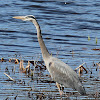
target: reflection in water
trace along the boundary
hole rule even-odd
[[[70,0],[66,1],[66,0],[59,1],[57,0],[51,1],[53,0],[46,1],[48,0],[21,0],[17,1],[15,0],[11,0],[8,2],[3,1],[5,0],[1,0],[0,7],[1,11],[0,18],[0,56],[7,59],[12,58],[16,58],[27,60],[41,60],[41,53],[38,42],[37,41],[36,31],[34,27],[29,23],[24,22],[20,21],[16,22],[16,20],[12,19],[13,16],[20,15],[35,15],[41,27],[44,40],[45,43],[48,49],[53,55],[57,56],[61,59],[66,63],[67,63],[74,69],[84,62],[86,62],[86,66],[85,67],[89,70],[89,74],[83,74],[82,78],[84,79],[83,83],[88,93],[90,98],[94,98],[94,96],[92,95],[98,96],[98,91],[100,91],[99,86],[100,88],[100,82],[96,80],[94,79],[96,79],[100,80],[99,74],[99,70],[95,71],[96,67],[97,66],[93,67],[93,63],[98,63],[99,61],[99,50],[91,50],[94,49],[100,49],[100,41],[99,43],[100,35],[100,22],[99,18],[100,16],[100,2],[98,1],[89,1],[91,0],[84,1],[74,0],[76,1]],[[23,73],[19,73],[19,66],[12,64],[8,62],[0,62],[0,89],[1,87],[0,94],[0,98],[13,98],[22,99],[26,98],[29,100],[29,96],[34,97],[33,99],[35,99],[39,97],[55,98],[60,100],[60,96],[58,95],[58,91],[55,85],[55,83],[43,83],[43,79],[50,80],[50,77],[45,76],[48,74],[47,70],[36,70],[36,76],[34,80],[30,82],[30,77],[29,77]],[[4,75],[5,69],[7,67],[8,67],[10,74],[10,76],[19,81],[16,83],[10,82],[12,81],[7,81],[8,78]],[[16,72],[12,74],[12,66],[15,66]],[[71,94],[70,99],[75,99],[78,97],[76,97]],[[19,80],[24,81],[25,81],[25,84],[20,84]],[[97,36],[98,40],[98,41],[96,45],[95,39]],[[73,92],[69,89],[65,89],[65,93],[67,91]],[[88,34],[92,40],[88,41],[88,39]],[[39,78],[40,72],[43,76]],[[80,96],[79,99],[86,98]],[[73,51],[73,55],[72,53],[71,51]],[[32,91],[30,91],[31,89],[32,87]],[[40,80],[41,78],[42,82]]]

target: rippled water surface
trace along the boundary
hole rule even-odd
[[[19,71],[19,64],[15,64],[7,61],[9,60],[7,59],[13,58],[22,59],[26,61],[31,60],[42,60],[42,58],[40,48],[38,43],[36,34],[36,30],[34,26],[31,22],[26,22],[11,18],[14,16],[30,15],[34,15],[38,21],[40,25],[41,28],[44,41],[50,53],[56,57],[57,57],[69,65],[74,69],[80,65],[85,62],[86,64],[83,66],[89,71],[86,75],[85,70],[82,76],[83,82],[84,87],[86,88],[87,94],[86,96],[73,95],[72,92],[78,93],[69,89],[69,88],[64,90],[67,92],[71,93],[69,97],[71,99],[93,99],[100,98],[100,68],[96,66],[94,66],[95,64],[100,62],[100,1],[98,0],[0,0],[0,57],[8,60],[5,62],[0,62],[0,98],[2,98],[2,100],[14,100],[12,99],[21,100],[32,100],[40,98],[45,99],[61,99],[57,88],[54,82],[47,82],[47,80],[50,81],[51,79],[47,70],[41,70],[37,68],[35,72],[34,80],[30,82],[31,77],[28,77],[28,75]],[[9,79],[4,74],[5,71],[12,77],[17,81],[15,82],[7,80]],[[15,67],[15,73],[11,70]],[[61,98],[65,99],[68,97],[64,96]],[[35,67],[31,65],[32,69]],[[24,64],[27,65],[27,63]]]

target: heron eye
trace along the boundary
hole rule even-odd
[[[25,18],[28,19],[28,17]]]

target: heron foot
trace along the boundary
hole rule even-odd
[[[61,97],[63,95],[63,91],[61,90],[59,92]]]
[[[60,96],[62,96],[63,95],[63,91],[61,89],[60,84],[56,82],[57,87],[59,90]]]

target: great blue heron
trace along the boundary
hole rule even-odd
[[[20,19],[24,21],[30,21],[35,25],[37,32],[37,36],[39,44],[41,49],[44,62],[53,80],[55,81],[60,93],[61,96],[63,92],[62,90],[61,92],[60,85],[63,85],[65,87],[69,87],[73,89],[78,91],[81,95],[85,95],[86,94],[85,90],[80,81],[80,79],[74,70],[69,66],[57,58],[53,57],[51,56],[53,55],[50,55],[46,47],[42,38],[41,30],[39,25],[36,19],[33,15],[30,15],[26,16],[16,16],[12,18]]]

